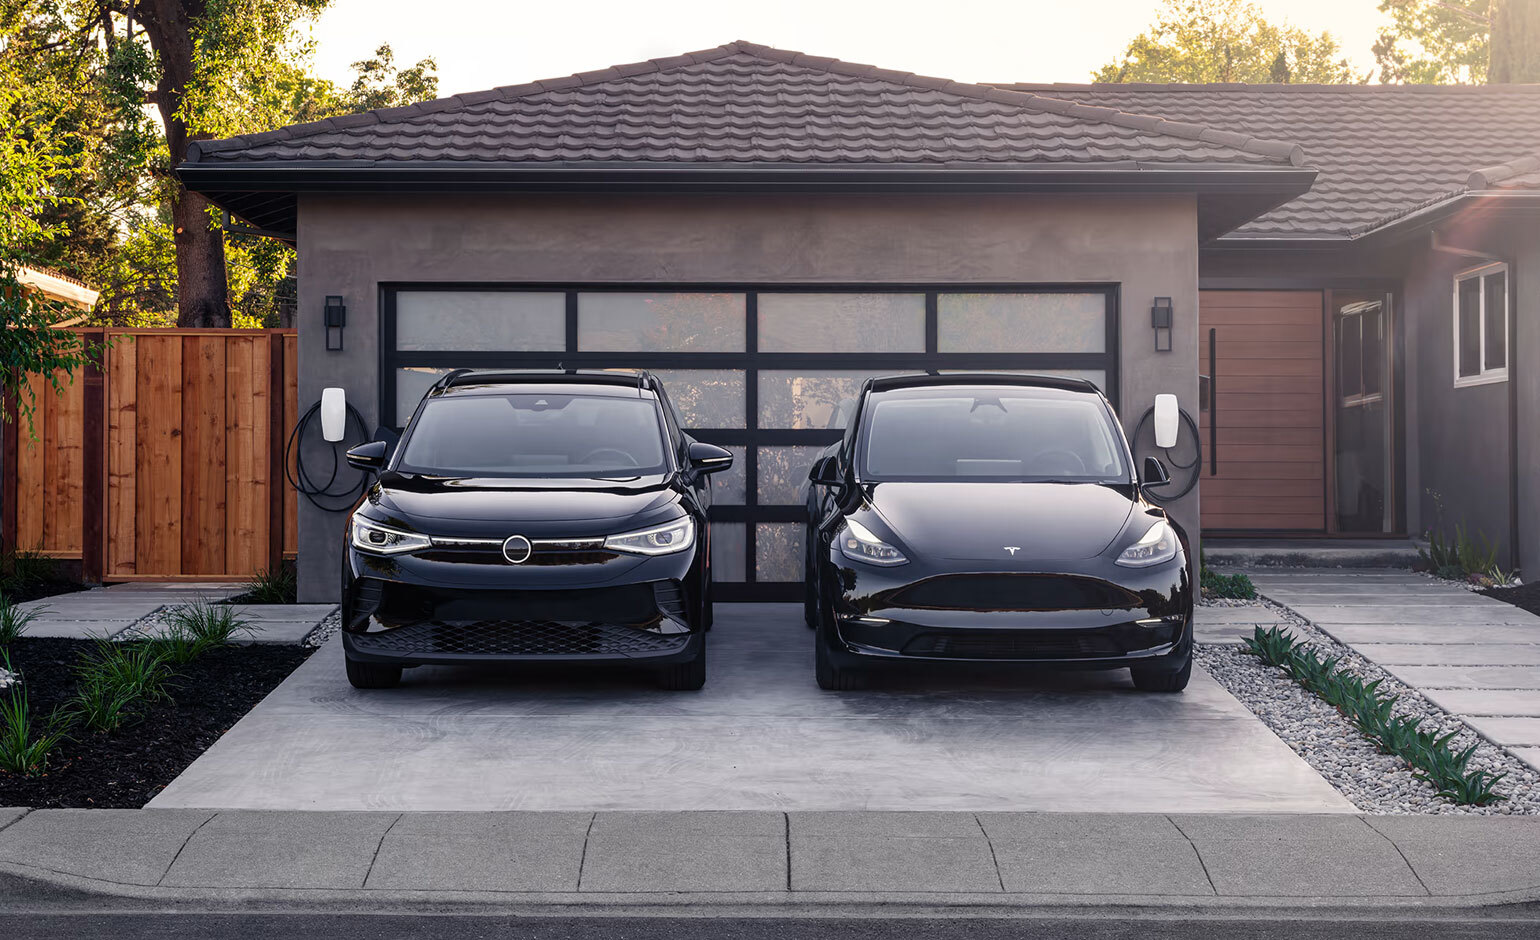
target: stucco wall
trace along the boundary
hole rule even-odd
[[[480,196],[305,196],[299,210],[299,392],[302,408],[317,400],[324,386],[341,385],[372,427],[378,416],[378,284],[391,281],[967,283],[1113,282],[1121,285],[1121,413],[1136,422],[1158,392],[1175,392],[1186,410],[1197,414],[1197,253],[1195,201],[1187,197],[862,197],[706,196],[548,197]],[[323,513],[300,502],[300,598],[317,602],[336,596],[341,515]],[[325,295],[342,295],[349,309],[345,352],[326,352],[319,320]],[[1174,352],[1154,353],[1148,311],[1154,296],[1171,296],[1175,307]],[[1197,491],[1172,508],[1179,520],[1197,537]]]

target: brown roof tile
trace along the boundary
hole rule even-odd
[[[1247,224],[1225,237],[1343,238],[1362,233],[1386,221],[1470,189],[1540,189],[1540,164],[1525,172],[1523,164],[1540,156],[1540,85],[1475,86],[1168,84],[1008,84],[1000,87],[1215,126],[1268,139],[1297,141],[1320,173],[1311,191]]]
[[[189,162],[230,165],[296,161],[371,161],[386,164],[450,161],[505,164],[551,162],[875,165],[1300,165],[1303,155],[1296,144],[1214,132],[1200,123],[1166,121],[1045,95],[959,83],[738,42],[714,49],[396,108],[226,141],[199,141],[189,151]]]

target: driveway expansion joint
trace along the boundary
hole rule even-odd
[[[1006,888],[996,852],[992,841],[978,814],[974,812],[973,819],[984,839],[989,852],[991,861],[1002,892],[1006,892]],[[790,882],[790,874],[788,869],[788,887]],[[789,864],[789,841],[788,843],[788,866]]]
[[[1422,888],[1425,894],[1431,897],[1433,893],[1404,851],[1395,841],[1373,824],[1371,817],[1359,816],[1360,821],[1374,833],[1393,847],[1413,877]]]
[[[220,815],[218,811],[210,813],[204,820],[191,830],[173,855],[156,881],[156,885],[161,885],[194,837],[210,822]]]
[[[596,811],[590,815],[585,833],[579,861],[577,880],[574,890],[580,893],[582,889],[582,883],[587,861],[588,851],[593,830],[598,815]]]
[[[1191,848],[1208,883],[1211,892],[1216,898],[1220,895],[1211,873],[1201,851],[1190,835],[1185,831],[1177,820],[1172,816],[1168,814],[1164,817],[1183,837]]]
[[[384,844],[391,832],[401,820],[405,814],[399,812],[381,835],[377,843],[360,885],[361,888],[367,888],[370,876],[373,872]]]

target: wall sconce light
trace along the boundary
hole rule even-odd
[[[1168,297],[1156,297],[1151,308],[1151,321],[1155,336],[1155,352],[1168,352],[1172,350],[1172,334],[1173,314],[1172,299]]]
[[[343,331],[346,319],[346,309],[341,296],[329,295],[325,297],[324,319],[326,334],[326,343],[325,347],[327,351],[339,351],[343,349]]]

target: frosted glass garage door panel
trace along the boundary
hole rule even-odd
[[[448,368],[411,367],[395,369],[395,426],[404,426],[411,417],[423,396],[438,379],[452,371]]]
[[[849,372],[830,370],[763,370],[758,373],[759,427],[763,429],[843,429],[864,381],[871,377],[898,374],[895,370]]]
[[[711,544],[710,553],[714,582],[744,582],[746,578],[746,542],[747,528],[745,523],[713,522],[711,526]]]
[[[803,553],[804,527],[802,523],[759,523],[756,527],[756,579],[760,582],[801,582],[804,577],[804,557]]]
[[[942,353],[994,352],[1055,353],[1104,353],[1106,344],[1106,296],[1101,293],[943,293],[938,296],[938,351]]]
[[[652,369],[653,373],[660,379],[688,429],[745,429],[746,381],[744,371],[729,369]]]
[[[583,292],[578,294],[578,348],[583,351],[704,352],[741,352],[745,351],[746,295],[738,293],[676,292]]]
[[[925,296],[917,293],[762,293],[758,295],[758,348],[763,352],[925,352]]]
[[[746,447],[739,445],[728,445],[724,448],[732,453],[734,458],[733,465],[728,469],[711,475],[713,505],[743,505],[746,501]]]
[[[809,469],[825,447],[814,445],[810,446],[765,446],[757,449],[757,500],[760,505],[805,505]]]
[[[559,351],[565,349],[565,294],[558,292],[485,291],[401,291],[396,294],[396,349],[402,351]]]

